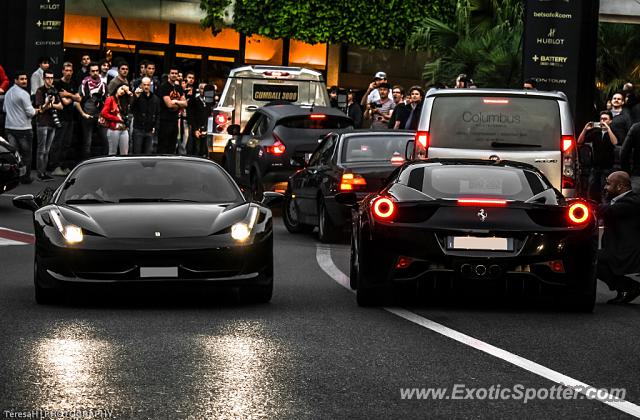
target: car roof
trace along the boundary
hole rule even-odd
[[[191,161],[203,163],[212,163],[218,166],[216,163],[208,159],[192,156],[164,155],[127,155],[125,156],[106,156],[98,157],[86,160],[80,163],[78,167],[90,164],[112,162],[150,160],[174,160],[187,162]]]
[[[311,106],[307,105],[281,104],[276,104],[272,105],[263,106],[257,110],[261,112],[278,119],[289,117],[302,116],[306,116],[312,114],[323,114],[333,116],[348,118],[342,111],[336,108],[320,106],[314,106],[312,111]]]
[[[324,76],[320,72],[300,67],[276,66],[256,65],[251,66],[244,66],[232,69],[229,74],[229,78],[265,78],[264,73],[269,71],[276,72],[285,72],[294,76],[294,78],[284,77],[273,77],[275,78],[285,80],[303,80],[322,81]]]
[[[407,162],[404,166],[406,168],[441,166],[477,166],[496,167],[507,168],[517,170],[527,170],[541,174],[538,168],[529,164],[521,162],[506,160],[472,159],[446,158],[433,158],[424,160]]]
[[[529,97],[548,98],[565,101],[569,100],[563,92],[555,91],[541,91],[530,89],[491,89],[487,88],[483,89],[471,89],[467,88],[463,89],[440,89],[432,88],[426,94],[425,98],[441,96],[481,96],[485,95],[490,96],[495,96],[500,95],[514,97]]]
[[[374,136],[388,137],[395,136],[415,136],[415,131],[411,130],[384,130],[362,129],[358,129],[347,132],[341,133],[342,138],[352,137],[365,136],[369,137]]]

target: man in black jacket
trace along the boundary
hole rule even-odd
[[[640,295],[640,284],[626,275],[640,272],[640,222],[640,195],[632,191],[629,175],[623,171],[617,171],[609,175],[606,180],[605,190],[607,197],[611,199],[610,203],[601,205],[598,211],[598,215],[604,223],[605,229],[602,239],[602,248],[599,252],[597,270],[599,279],[606,283],[610,290],[617,290],[617,296],[607,302],[612,304],[629,303]]]
[[[150,91],[151,81],[150,77],[143,77],[139,86],[135,91],[135,97],[132,102],[131,109],[133,116],[133,131],[132,135],[133,141],[133,154],[152,154],[153,138],[157,132],[160,109],[160,99]]]
[[[187,113],[187,118],[190,129],[190,138],[186,148],[186,153],[190,155],[206,157],[208,153],[206,141],[208,118],[212,115],[213,101],[208,100],[208,96],[212,99],[213,95],[205,95],[205,91],[210,93],[216,89],[213,85],[208,85],[204,83],[200,83],[198,87],[198,91],[196,95],[191,96],[188,100]]]
[[[622,146],[621,157],[621,166],[623,170],[630,174],[631,178],[632,189],[636,193],[640,193],[640,122],[632,125]]]

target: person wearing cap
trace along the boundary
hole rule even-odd
[[[363,96],[361,102],[362,107],[366,107],[367,105],[375,102],[380,100],[379,85],[382,83],[387,83],[387,76],[385,72],[379,71],[374,76],[374,81],[370,83],[369,87]]]

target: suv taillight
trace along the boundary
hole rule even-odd
[[[561,137],[562,165],[561,188],[566,189],[571,189],[575,188],[575,179],[576,175],[575,166],[575,140],[573,136],[564,135]]]
[[[428,158],[428,148],[430,144],[430,133],[427,131],[416,131],[415,144],[414,149],[415,147],[414,159],[424,159]]]
[[[274,144],[270,146],[265,146],[265,151],[270,154],[276,156],[281,156],[285,153],[286,149],[285,145],[279,137],[275,134],[273,134],[274,142]]]

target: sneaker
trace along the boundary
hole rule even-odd
[[[52,181],[54,178],[45,173],[46,174],[38,174],[37,179],[43,182]]]
[[[60,167],[56,167],[54,171],[52,173],[53,176],[64,176],[65,174],[64,170]]]

